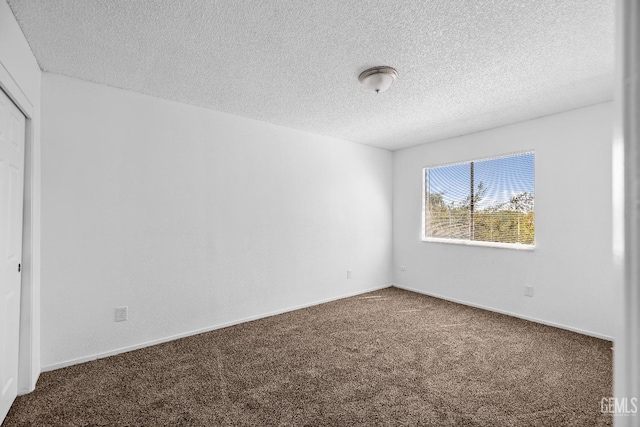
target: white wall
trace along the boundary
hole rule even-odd
[[[611,179],[612,103],[604,103],[538,119],[394,152],[393,181],[393,284],[436,296],[540,321],[602,337],[613,337],[615,311],[612,249]],[[421,171],[425,166],[476,159],[531,149],[535,149],[536,245],[535,251],[526,251],[425,242],[421,241],[422,188]],[[535,286],[534,298],[524,296],[524,284]]]
[[[19,372],[18,379],[18,392],[22,394],[33,390],[40,372],[40,147],[40,123],[41,71],[13,14],[5,0],[0,0],[0,86],[27,117],[25,155],[25,195],[21,299]]]
[[[43,251],[42,366],[50,369],[185,334],[383,286],[391,282],[391,258],[394,283],[402,287],[603,337],[613,337],[613,318],[611,236],[611,103],[606,103],[392,153],[160,99],[45,73],[43,77]],[[425,166],[480,158],[529,149],[536,150],[536,250],[524,251],[421,242],[421,219],[421,169]],[[114,307],[129,305],[130,321],[114,323]],[[524,284],[535,286],[535,297],[524,297]],[[353,269],[353,279],[346,280],[346,269]],[[392,235],[392,181],[393,185],[393,240]]]
[[[381,150],[56,75],[43,73],[43,216],[42,363],[45,370],[205,328],[390,285],[392,152]],[[129,321],[114,323],[114,307],[129,306]],[[352,269],[352,279],[346,280],[346,269]]]

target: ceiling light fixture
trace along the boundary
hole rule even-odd
[[[394,68],[386,66],[379,66],[377,67],[369,68],[361,73],[358,79],[365,87],[376,92],[377,93],[382,92],[389,88],[391,84],[395,81],[398,76],[397,72]]]

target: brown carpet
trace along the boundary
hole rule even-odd
[[[613,417],[600,413],[600,398],[612,395],[612,355],[610,342],[393,288],[383,290],[304,309],[42,374],[35,392],[18,398],[2,426],[120,426],[313,425],[554,426],[611,426]]]

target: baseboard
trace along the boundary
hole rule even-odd
[[[613,337],[608,336],[593,332],[577,328],[548,321],[527,316],[503,310],[453,298],[409,287],[394,283],[392,286],[401,289],[456,303],[506,315],[541,324],[558,328],[609,341],[614,341]]]
[[[34,376],[32,377],[32,381],[30,385],[29,384],[29,389],[20,389],[17,391],[17,395],[20,396],[28,394],[34,391],[41,372],[42,371],[36,371],[38,372],[34,372]]]
[[[88,362],[131,351],[199,334],[236,325],[243,323],[277,315],[321,304],[346,298],[387,288],[394,285],[389,284],[379,286],[316,301],[248,317],[207,327],[141,343],[95,354],[62,362],[49,365],[42,367],[42,372],[51,371],[74,365]]]

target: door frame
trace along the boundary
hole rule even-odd
[[[618,0],[616,4],[616,53],[615,102],[613,153],[614,186],[613,191],[614,239],[614,258],[617,268],[617,285],[616,289],[618,314],[614,358],[614,396],[622,400],[640,399],[640,281],[640,205],[640,126],[638,120],[640,109],[640,56],[637,52],[640,45],[640,4],[633,0]],[[614,418],[614,426],[619,427],[636,425],[640,414],[636,413],[632,416],[623,416]]]
[[[18,387],[19,396],[33,391],[40,372],[39,337],[39,287],[40,274],[39,267],[39,257],[36,253],[39,249],[40,232],[39,221],[39,173],[38,167],[39,151],[35,151],[38,131],[35,125],[35,118],[39,113],[31,101],[0,60],[0,87],[26,117],[24,181],[23,205],[22,264],[20,310]]]

